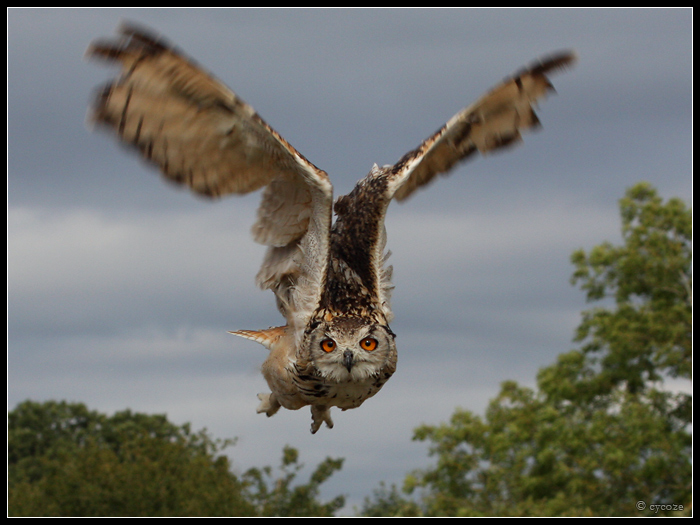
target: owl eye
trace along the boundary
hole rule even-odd
[[[361,348],[362,348],[367,351],[372,351],[376,349],[377,345],[378,344],[376,339],[372,338],[364,338],[360,343]]]
[[[328,353],[333,351],[336,347],[336,343],[333,339],[327,338],[322,341],[320,345],[322,350]]]

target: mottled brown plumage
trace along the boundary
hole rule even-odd
[[[254,110],[229,89],[159,37],[128,23],[122,27],[116,41],[97,41],[89,47],[87,55],[120,65],[121,75],[97,92],[91,120],[112,129],[124,143],[133,145],[145,159],[155,164],[165,177],[207,197],[246,193],[264,188],[252,234],[255,240],[269,247],[257,276],[259,287],[273,291],[287,325],[263,330],[240,330],[232,333],[263,344],[270,352],[261,369],[272,393],[259,395],[261,402],[258,411],[271,416],[281,407],[293,410],[311,406],[313,433],[324,423],[331,427],[330,408],[353,409],[378,392],[396,370],[397,354],[394,334],[391,330],[391,267],[386,265],[384,217],[392,199],[404,200],[416,190],[476,152],[485,153],[519,141],[521,131],[540,125],[532,107],[552,89],[546,75],[573,63],[574,55],[565,51],[543,59],[506,80],[448,121],[444,126],[392,166],[373,167],[348,195],[340,197],[333,206],[333,189],[327,174],[312,164],[261,119]]]

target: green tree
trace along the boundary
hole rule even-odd
[[[362,508],[360,509],[359,514],[364,517],[412,517],[421,516],[423,512],[420,506],[414,501],[404,497],[395,484],[388,487],[382,482],[379,487],[373,491],[372,496],[365,497]]]
[[[466,410],[456,410],[449,423],[417,428],[413,439],[430,442],[430,454],[438,459],[434,467],[408,475],[403,486],[406,493],[419,492],[420,512],[426,515],[495,515],[502,516],[535,515],[555,516],[689,514],[692,494],[692,440],[689,427],[693,404],[690,394],[665,390],[663,380],[690,380],[692,368],[692,212],[677,198],[664,203],[651,186],[642,182],[629,190],[620,202],[623,245],[601,244],[587,254],[580,249],[571,256],[576,269],[571,283],[580,283],[589,300],[610,303],[584,312],[575,339],[583,346],[560,356],[556,363],[539,371],[536,390],[506,381],[482,418]],[[395,491],[383,499],[400,511],[411,503]],[[367,499],[364,511],[375,509],[375,503]]]
[[[88,409],[84,404],[52,401],[41,403],[25,401],[8,413],[8,514],[13,516],[330,516],[345,503],[341,495],[326,503],[317,502],[320,485],[342,466],[342,460],[327,459],[315,469],[308,484],[291,486],[300,468],[297,450],[290,447],[284,449],[282,476],[274,480],[271,467],[249,469],[241,478],[233,474],[228,457],[220,453],[233,441],[214,439],[204,430],[192,432],[189,425],[176,426],[163,415],[149,415],[124,411],[108,416]]]
[[[576,376],[577,395],[589,398],[604,394],[614,387],[623,387],[630,393],[642,392],[665,378],[692,379],[692,213],[680,199],[672,198],[665,203],[648,183],[640,183],[630,189],[620,203],[623,246],[614,246],[607,242],[595,247],[588,254],[578,249],[571,257],[576,268],[571,284],[580,283],[589,301],[615,300],[615,308],[594,308],[583,313],[583,321],[577,331],[576,340],[584,343],[580,353],[601,369],[585,378]],[[691,397],[687,393],[676,396],[677,405],[675,415],[687,424],[691,422]]]
[[[268,466],[261,469],[257,468],[250,469],[245,473],[244,478],[248,485],[251,500],[255,506],[257,513],[262,516],[277,517],[296,517],[300,516],[315,517],[326,517],[331,516],[345,504],[345,496],[338,496],[326,503],[321,503],[318,499],[321,484],[327,480],[334,472],[341,469],[343,463],[343,459],[326,458],[312,473],[308,484],[291,486],[303,464],[298,462],[299,455],[297,450],[288,446],[284,448],[281,467],[281,476],[275,479],[272,468]]]
[[[83,404],[51,401],[43,403],[24,401],[8,414],[8,507],[10,516],[163,516],[252,515],[255,509],[244,498],[244,485],[231,472],[228,458],[218,453],[231,442],[212,439],[205,431],[192,432],[188,425],[176,426],[161,415],[147,415],[125,411],[109,416],[88,410]]]

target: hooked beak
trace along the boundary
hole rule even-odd
[[[350,373],[352,367],[354,363],[354,355],[352,351],[350,350],[345,350],[343,354],[343,364]]]

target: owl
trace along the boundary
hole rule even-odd
[[[330,177],[304,157],[231,90],[150,30],[128,23],[121,26],[116,40],[92,42],[86,56],[118,64],[121,75],[98,91],[90,113],[90,121],[113,130],[122,142],[134,146],[143,158],[157,166],[167,179],[188,187],[195,193],[212,199],[229,194],[245,194],[262,188],[261,201],[252,230],[254,240],[268,247],[256,279],[259,288],[271,290],[286,324],[261,330],[241,330],[230,332],[261,344],[270,351],[260,370],[272,392],[257,395],[260,401],[257,412],[272,416],[282,407],[293,411],[310,405],[313,434],[324,424],[332,429],[331,408],[353,409],[377,393],[394,374],[397,364],[396,337],[390,327],[393,316],[390,304],[392,266],[388,267],[384,218],[391,200],[403,201],[417,190],[471,155],[498,150],[521,140],[521,131],[539,126],[533,106],[553,89],[546,75],[571,65],[576,58],[572,52],[559,52],[543,58],[505,80],[457,114],[431,136],[392,165],[373,166],[350,193],[334,200]]]

